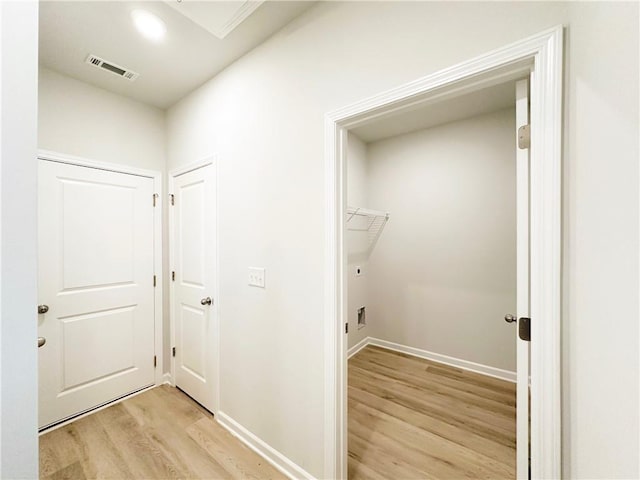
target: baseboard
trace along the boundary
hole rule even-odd
[[[284,455],[273,448],[223,412],[218,412],[215,416],[218,422],[232,434],[266,460],[282,473],[292,479],[315,479],[312,475],[296,464]]]
[[[161,384],[168,384],[173,386],[173,380],[171,375],[172,374],[168,372],[163,374]]]
[[[368,345],[372,345],[391,350],[426,359],[488,376],[515,383],[517,379],[516,372],[501,369],[469,361],[448,356],[428,351],[391,342],[375,338],[367,337]],[[359,348],[364,348],[365,345]]]
[[[365,338],[352,347],[348,349],[347,356],[347,358],[350,358],[368,345],[369,345],[371,337],[365,337]]]

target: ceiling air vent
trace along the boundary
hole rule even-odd
[[[94,55],[90,54],[86,59],[86,63],[99,68],[103,69],[126,79],[130,81],[133,81],[140,75],[137,73],[119,66],[113,63],[108,62]]]

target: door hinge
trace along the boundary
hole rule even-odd
[[[176,347],[172,347],[172,356],[175,357],[176,355]]]
[[[518,130],[518,147],[521,149],[528,149],[530,146],[530,124],[521,126]]]
[[[157,207],[156,206],[157,199],[159,195],[156,193],[154,193],[153,196],[153,207]]]
[[[527,317],[521,317],[519,320],[519,338],[524,341],[530,341],[531,337],[531,319]]]
[[[153,365],[155,369],[156,366],[157,368],[157,356],[154,355]]]
[[[172,273],[171,278],[172,276],[172,281],[175,281],[175,271],[172,271]]]
[[[157,281],[156,275],[154,275],[153,278],[153,286],[156,287]]]
[[[170,202],[172,206],[175,205],[175,198],[174,194],[170,194],[169,197],[170,195]]]
[[[345,334],[348,334],[348,322],[346,322],[345,325]]]

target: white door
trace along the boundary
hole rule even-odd
[[[212,164],[172,177],[172,249],[173,257],[172,280],[173,302],[172,307],[174,328],[175,384],[210,411],[215,412],[215,404],[217,343],[215,283],[216,259],[216,217],[215,170]]]
[[[516,436],[517,452],[517,479],[522,480],[527,480],[529,476],[529,458],[530,454],[529,439],[529,372],[530,342],[521,339],[518,332],[523,320],[529,317],[529,298],[530,294],[529,273],[529,148],[518,148],[516,157],[517,195],[517,312],[518,323],[516,330],[517,354],[517,432]],[[516,83],[516,129],[529,124],[529,111],[528,80],[521,80]]]
[[[153,179],[42,160],[39,162],[38,209],[39,280],[38,287],[39,303],[48,306],[48,312],[38,315],[39,335],[47,340],[39,350],[39,424],[42,428],[110,401],[154,383],[154,358]]]

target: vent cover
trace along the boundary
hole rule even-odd
[[[133,82],[137,77],[138,79],[139,74],[130,70],[126,69],[111,62],[108,62],[103,59],[92,54],[91,54],[86,58],[86,63],[101,69],[105,70]]]

